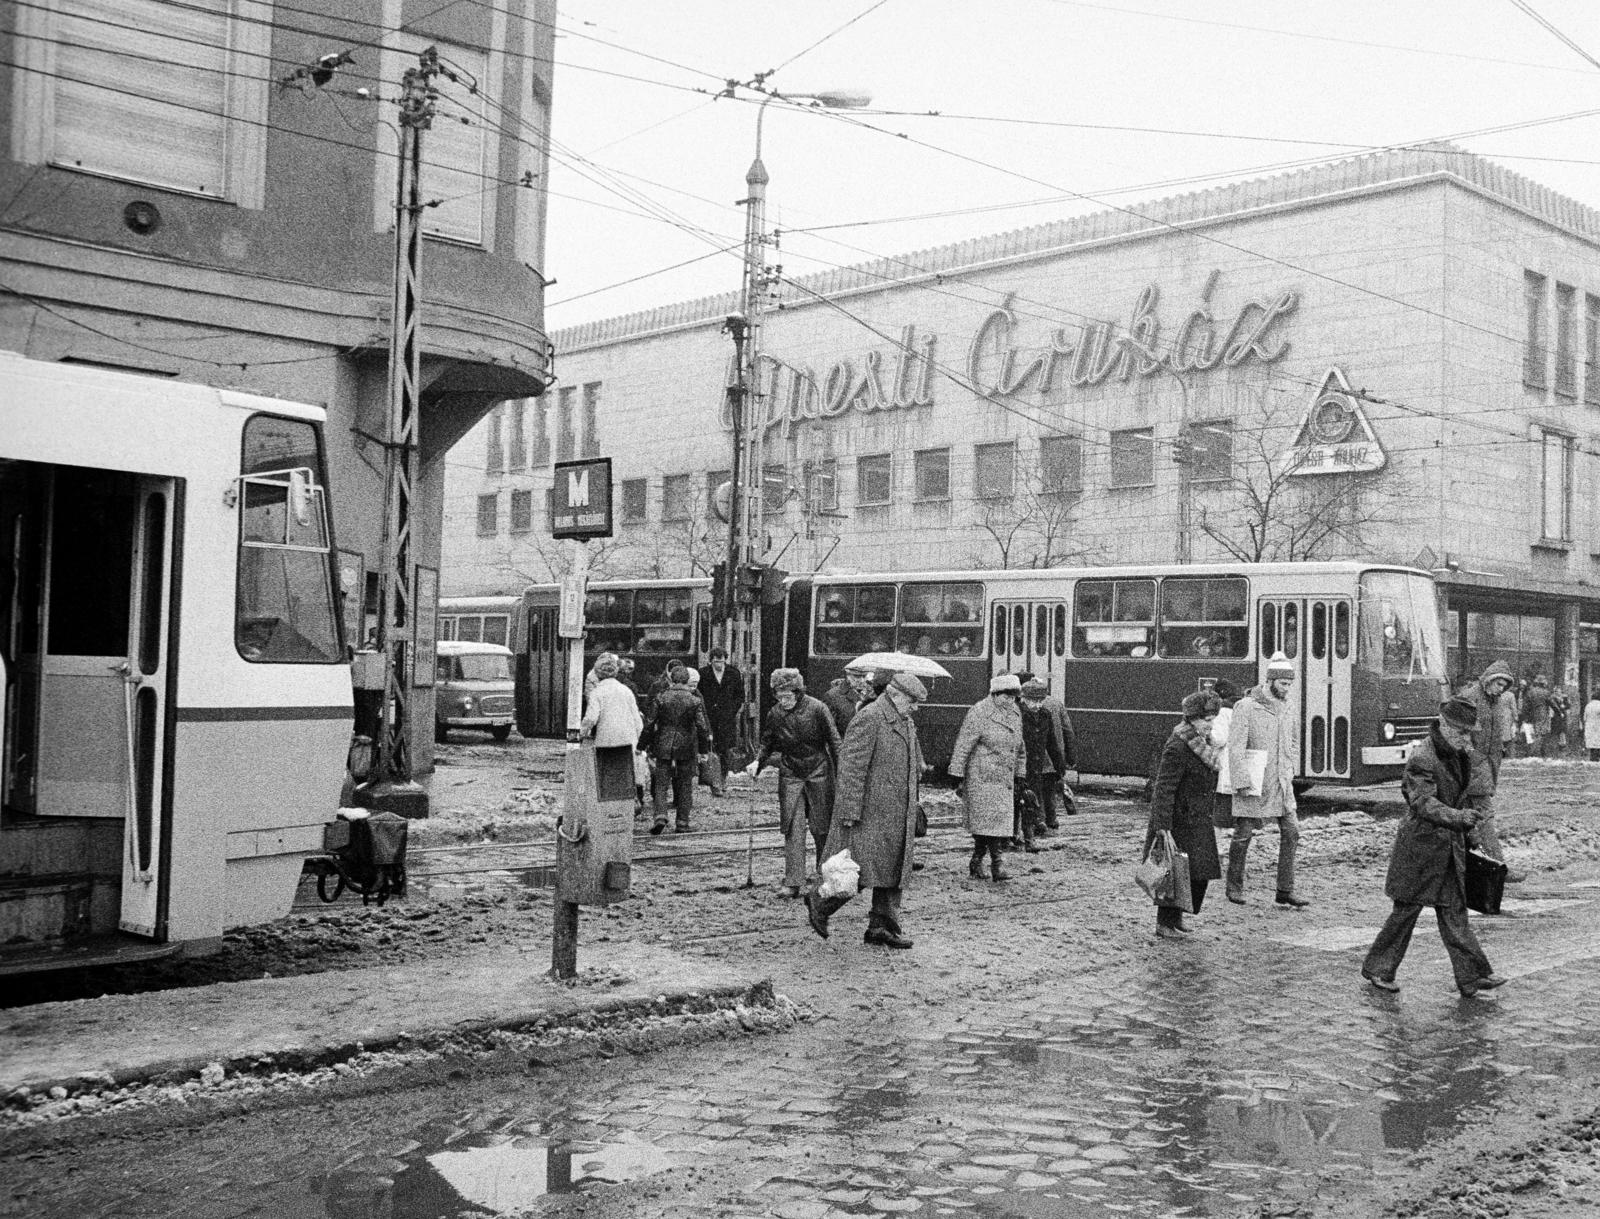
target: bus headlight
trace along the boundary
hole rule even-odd
[[[1395,725],[1391,722],[1384,722],[1382,726],[1382,732],[1383,738],[1387,741],[1391,741],[1395,738],[1396,732]]]
[[[470,696],[466,696],[459,699],[460,711],[464,714],[471,714],[473,707],[473,700]]]

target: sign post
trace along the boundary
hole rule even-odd
[[[581,903],[605,904],[627,894],[631,856],[632,814],[632,749],[627,750],[627,800],[624,813],[619,815],[610,774],[617,762],[581,739],[584,671],[584,606],[589,558],[587,541],[613,534],[611,464],[609,457],[555,463],[551,503],[551,536],[571,542],[571,567],[561,586],[558,633],[568,646],[564,808],[557,825],[557,860],[553,924],[551,976],[565,980],[577,975],[578,908]]]

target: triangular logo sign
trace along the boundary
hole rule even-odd
[[[1303,418],[1292,446],[1284,455],[1291,475],[1318,475],[1374,472],[1386,465],[1386,456],[1356,396],[1341,370],[1331,368]]]

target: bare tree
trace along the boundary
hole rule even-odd
[[[1233,444],[1226,476],[1202,478],[1203,460],[1211,439],[1202,428],[1193,430],[1178,455],[1192,462],[1195,498],[1204,498],[1194,519],[1198,530],[1229,555],[1243,562],[1302,561],[1337,558],[1367,549],[1369,531],[1402,525],[1412,518],[1421,498],[1394,479],[1381,480],[1363,473],[1306,473],[1308,450],[1294,448],[1296,420],[1259,402],[1253,416],[1231,431]]]
[[[541,533],[535,533],[528,536],[524,543],[526,550],[520,548],[505,559],[505,568],[526,583],[556,583],[571,571],[573,552],[567,542]],[[623,573],[626,544],[618,537],[588,541],[588,568],[590,581],[615,578]]]
[[[1074,537],[1073,527],[1085,497],[1080,493],[1069,489],[1047,487],[1042,469],[1024,470],[1011,496],[980,499],[976,504],[975,527],[987,535],[998,554],[1000,568],[1047,568],[1094,559],[1103,548],[1085,545]]]

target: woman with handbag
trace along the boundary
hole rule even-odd
[[[1183,722],[1174,728],[1163,749],[1154,786],[1145,845],[1147,856],[1159,834],[1170,833],[1178,850],[1188,854],[1192,912],[1199,913],[1209,880],[1221,878],[1222,872],[1212,824],[1213,802],[1217,779],[1217,749],[1211,742],[1211,729],[1222,703],[1210,691],[1187,694],[1182,703]],[[1183,922],[1183,910],[1176,905],[1157,905],[1156,933],[1159,938],[1181,940],[1192,929]]]
[[[991,679],[989,696],[969,709],[956,738],[948,768],[949,775],[958,781],[963,803],[963,824],[974,839],[968,874],[974,879],[986,879],[982,864],[987,853],[990,863],[990,875],[995,882],[1009,879],[1001,860],[1001,844],[1011,836],[1016,814],[1013,791],[1018,779],[1026,777],[1026,753],[1020,709],[1021,683],[1015,674],[1000,674]]]

